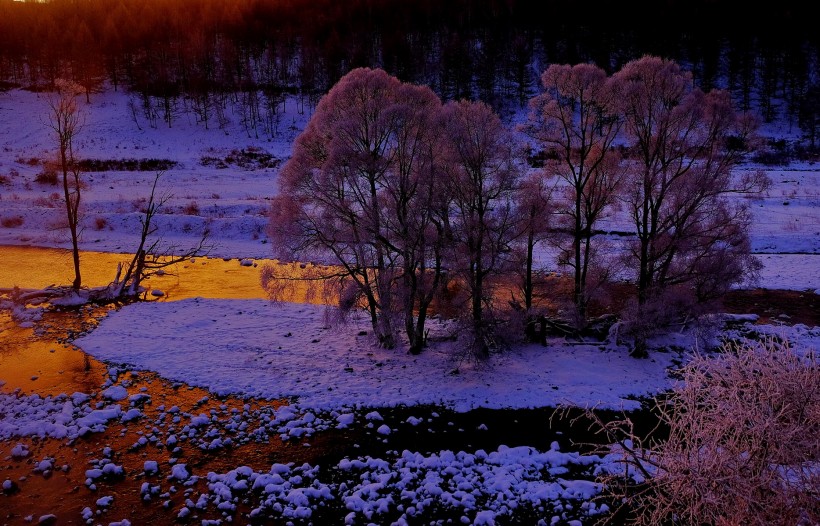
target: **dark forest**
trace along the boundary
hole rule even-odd
[[[404,81],[428,85],[443,99],[481,99],[499,110],[524,105],[537,88],[538,76],[550,63],[592,62],[611,72],[646,53],[673,59],[692,71],[696,83],[704,89],[729,88],[741,109],[757,108],[765,120],[800,117],[800,102],[817,91],[818,35],[809,24],[808,8],[794,2],[780,2],[759,10],[737,2],[700,0],[695,2],[568,3],[515,0],[445,1],[356,0],[347,2],[324,0],[54,0],[44,3],[0,1],[0,80],[3,88],[49,89],[56,78],[70,78],[84,86],[89,97],[107,82],[115,89],[127,90],[139,96],[144,107],[154,105],[170,125],[178,105],[206,114],[226,98],[244,97],[250,106],[275,108],[285,94],[299,94],[310,107],[344,74],[358,66],[380,67]]]

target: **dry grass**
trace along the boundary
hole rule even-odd
[[[16,228],[22,226],[24,222],[24,217],[17,215],[15,216],[10,216],[4,217],[0,219],[0,225],[6,228]]]
[[[36,183],[48,185],[52,186],[56,186],[59,181],[57,172],[53,169],[49,168],[45,168],[36,175],[34,180]]]
[[[98,217],[95,217],[93,222],[93,226],[96,231],[100,231],[108,227],[108,222],[106,218],[101,216],[96,216]]]
[[[672,392],[670,398],[657,404],[662,423],[669,426],[669,437],[662,441],[649,441],[634,435],[631,421],[608,422],[596,421],[596,425],[614,440],[619,440],[624,461],[636,476],[628,483],[621,473],[607,474],[602,479],[632,510],[634,523],[640,525],[675,524],[746,525],[769,526],[774,524],[808,526],[820,523],[820,366],[815,350],[796,351],[786,342],[770,339],[762,343],[748,342],[723,349],[723,353],[715,357],[695,356],[681,371],[682,382]]]
[[[187,204],[183,206],[182,210],[183,214],[188,215],[199,215],[200,211],[199,205],[196,201],[192,200],[187,203]]]

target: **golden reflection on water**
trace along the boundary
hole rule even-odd
[[[74,274],[71,250],[18,246],[0,246],[0,289],[16,286],[26,289],[37,289],[49,286],[70,284],[73,280]],[[114,279],[118,263],[128,261],[128,254],[120,254],[89,252],[81,252],[81,271],[83,284],[92,287],[105,285]]]
[[[162,291],[164,300],[176,300],[195,297],[222,299],[265,299],[267,295],[260,282],[260,272],[264,265],[274,265],[278,276],[299,276],[303,271],[298,264],[282,264],[272,259],[253,259],[251,265],[243,265],[242,260],[202,257],[193,260],[166,267],[164,275],[152,277],[143,284],[150,289]],[[70,251],[50,248],[14,246],[0,246],[0,288],[42,289],[49,286],[70,284],[73,279],[73,265]],[[104,286],[114,280],[118,263],[127,264],[132,255],[87,251],[82,251],[80,256],[82,284],[88,287]],[[288,287],[288,295],[281,300],[292,302],[321,303],[320,299],[308,295],[306,286],[295,283]]]
[[[37,323],[38,334],[31,328],[18,326],[11,318],[8,312],[0,312],[0,380],[6,382],[6,389],[19,387],[25,392],[37,392],[44,395],[61,392],[86,391],[98,388],[100,374],[86,374],[91,360],[96,370],[103,366],[72,346],[58,343],[71,332],[78,332],[83,324],[93,323],[94,315],[85,309],[65,312],[47,312],[43,321]],[[266,297],[259,280],[259,262],[256,267],[241,265],[239,261],[208,258],[200,258],[169,267],[165,275],[153,277],[145,283],[147,287],[163,291],[162,301],[198,297],[242,299]],[[73,265],[70,251],[61,249],[15,246],[0,246],[0,288],[40,289],[53,285],[64,285],[71,282],[73,275]],[[81,255],[81,270],[83,286],[92,287],[104,286],[114,279],[118,263],[126,264],[132,257],[128,254],[120,254],[83,251]],[[96,313],[97,318],[105,313],[105,308]],[[42,334],[43,330],[54,334]]]
[[[77,326],[85,314],[73,312],[56,312],[46,313],[43,319],[34,327],[20,327],[13,322],[7,312],[0,312],[0,327],[4,328],[0,334],[0,380],[4,382],[3,390],[19,389],[24,393],[36,393],[43,396],[77,392],[93,392],[99,388],[102,376],[106,370],[106,366],[70,344],[64,343],[56,335],[60,334],[63,339],[72,326]]]

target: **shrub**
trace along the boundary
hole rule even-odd
[[[2,80],[4,81],[0,81],[0,92],[3,92],[8,91],[12,89],[20,88],[22,86],[18,83],[13,82]]]
[[[6,228],[15,228],[21,226],[24,222],[24,218],[18,215],[14,216],[3,217],[0,221],[0,225]]]
[[[58,175],[56,170],[49,168],[45,168],[35,176],[35,182],[42,184],[46,184],[54,186],[58,184]]]
[[[22,164],[24,164],[30,166],[37,166],[42,161],[38,158],[34,157],[25,158],[23,157],[19,157],[15,159],[15,162]]]
[[[55,208],[60,204],[57,202],[55,202],[44,196],[40,196],[33,200],[33,205],[40,208]]]
[[[94,229],[98,231],[105,229],[108,225],[108,224],[107,220],[103,217],[99,216],[94,219]]]
[[[131,207],[133,211],[139,211],[140,213],[144,213],[146,209],[147,201],[147,197],[140,197],[131,201]]]
[[[198,215],[200,211],[197,201],[190,201],[184,206],[182,210],[184,214],[189,215]]]
[[[753,153],[752,158],[753,162],[769,166],[783,166],[788,164],[794,156],[793,148],[791,144],[784,139],[774,140],[776,139],[769,139],[766,145]]]
[[[178,162],[173,160],[165,159],[144,158],[140,159],[132,158],[124,159],[83,159],[78,161],[78,167],[84,172],[123,171],[163,171],[171,169],[177,166]]]
[[[210,166],[220,169],[225,169],[231,166],[237,166],[243,169],[248,170],[268,169],[277,168],[283,161],[261,148],[257,147],[249,147],[245,149],[233,149],[224,159],[212,156],[205,156],[201,157],[200,162],[203,166]]]
[[[62,203],[62,199],[59,193],[53,192],[48,196],[42,196],[38,197],[33,200],[33,204],[38,207],[45,208],[55,208],[60,207]]]
[[[639,491],[627,492],[627,497],[635,511],[637,524],[798,525],[820,523],[820,439],[820,365],[815,351],[796,352],[788,342],[770,339],[762,343],[748,341],[725,347],[718,357],[695,356],[681,371],[682,382],[672,391],[670,399],[658,405],[662,422],[669,425],[669,438],[645,449],[628,447],[634,465],[647,476]],[[641,444],[639,440],[623,444]]]

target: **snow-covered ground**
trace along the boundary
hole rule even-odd
[[[494,356],[482,365],[454,360],[457,341],[438,341],[456,328],[437,321],[432,324],[431,347],[418,356],[378,349],[365,333],[365,320],[355,318],[340,326],[327,319],[323,307],[288,303],[271,305],[261,300],[189,300],[135,304],[110,313],[98,327],[75,340],[76,345],[109,365],[104,380],[95,392],[53,396],[0,391],[0,456],[33,470],[33,475],[70,472],[83,466],[33,452],[47,439],[61,440],[76,448],[100,442],[78,441],[113,428],[136,440],[125,450],[107,448],[84,469],[85,485],[76,496],[85,504],[81,516],[89,524],[97,524],[122,494],[139,491],[144,509],[179,519],[201,519],[201,523],[216,525],[235,520],[238,508],[250,518],[270,517],[299,524],[331,522],[413,525],[420,516],[433,525],[446,516],[463,524],[492,525],[510,516],[533,517],[533,524],[592,524],[608,510],[597,475],[623,472],[621,455],[585,453],[560,436],[547,448],[502,444],[491,450],[468,446],[476,436],[501,425],[490,418],[473,430],[456,429],[464,438],[459,449],[387,449],[395,440],[405,444],[412,433],[442,431],[438,413],[426,404],[457,412],[480,408],[508,409],[559,406],[636,409],[638,397],[647,397],[672,385],[668,368],[685,358],[696,342],[710,342],[717,334],[706,329],[669,335],[652,342],[654,349],[649,360],[634,360],[615,344],[578,345],[551,338],[548,347],[530,344]],[[278,438],[307,448],[321,434],[358,429],[384,445],[378,455],[368,449],[322,464],[287,462],[287,456],[266,466],[246,461],[224,470],[207,470],[190,461],[197,451],[216,453],[249,444],[269,444]],[[179,386],[200,386],[217,395],[235,395],[239,407],[229,407],[221,400],[207,410],[208,395],[185,411],[140,382],[144,370],[155,371]],[[734,316],[731,337],[751,332],[788,339],[800,351],[820,350],[820,327],[754,325],[755,316]],[[3,481],[3,492],[10,497],[27,489],[25,476]],[[287,404],[249,402],[248,397],[287,399]],[[119,460],[126,455],[143,468],[129,467],[128,476]],[[409,415],[404,420],[389,416],[398,405]]]
[[[437,320],[431,323],[431,347],[417,357],[397,350],[381,350],[370,337],[365,316],[350,318],[342,325],[329,321],[323,306],[283,303],[272,305],[260,300],[209,300],[196,298],[174,302],[138,304],[110,314],[98,328],[74,341],[83,350],[100,359],[139,370],[153,370],[167,378],[210,389],[217,394],[238,394],[270,399],[291,399],[298,408],[329,411],[349,407],[387,407],[405,405],[438,404],[461,412],[481,407],[491,409],[573,406],[631,411],[640,407],[639,398],[647,398],[671,386],[669,370],[695,348],[716,345],[717,331],[689,331],[667,335],[652,343],[656,350],[647,361],[628,357],[628,349],[613,342],[582,344],[551,340],[546,348],[538,344],[521,345],[493,356],[489,362],[477,365],[469,360],[459,360],[457,328]],[[798,347],[820,348],[820,329],[797,325],[789,327],[760,326],[758,330],[789,339]]]
[[[666,370],[678,356],[675,352],[656,353],[650,360],[637,361],[629,357],[627,349],[593,344],[556,346],[525,345],[494,356],[490,363],[478,367],[469,360],[458,361],[460,340],[436,342],[418,357],[400,351],[379,349],[371,339],[368,322],[362,315],[341,326],[327,320],[322,306],[283,303],[272,306],[262,300],[209,300],[197,298],[172,302],[136,305],[111,314],[99,327],[74,343],[99,359],[139,369],[156,371],[165,377],[208,388],[218,394],[237,393],[265,398],[294,398],[302,408],[329,410],[347,406],[356,407],[439,404],[461,411],[477,408],[519,408],[553,406],[561,404],[618,409],[634,409],[640,406],[635,397],[648,396],[669,385]],[[457,329],[434,321],[430,338],[443,340]]]

